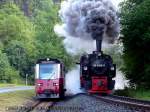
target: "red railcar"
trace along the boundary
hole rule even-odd
[[[56,59],[52,59],[48,58],[46,59],[39,59],[36,64],[35,69],[35,89],[37,98],[60,98],[64,97],[65,90],[64,85],[64,80],[65,82],[64,78],[65,76],[64,71],[64,67],[63,63]]]

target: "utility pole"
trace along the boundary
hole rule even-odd
[[[26,85],[28,85],[28,80],[27,77],[28,79],[28,74],[26,74]]]

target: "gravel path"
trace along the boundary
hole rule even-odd
[[[122,106],[119,106],[104,102],[100,100],[93,97],[88,96],[84,95],[77,95],[77,96],[68,100],[59,102],[54,105],[53,108],[51,108],[49,112],[136,112],[134,111],[129,109]]]

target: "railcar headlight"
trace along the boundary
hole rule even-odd
[[[54,86],[58,86],[58,83],[53,83]]]
[[[39,86],[40,86],[44,85],[41,83],[36,84]]]

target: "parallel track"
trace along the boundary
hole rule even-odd
[[[53,106],[54,102],[50,101],[45,101],[35,100],[37,101],[33,100],[32,104],[31,102],[26,104],[25,106],[21,106],[23,107],[16,111],[17,112],[46,112]]]
[[[150,101],[139,100],[137,99],[126,97],[119,96],[113,95],[105,96],[91,95],[97,98],[106,102],[115,104],[116,105],[122,105],[130,108],[137,111],[144,112],[150,112]]]

